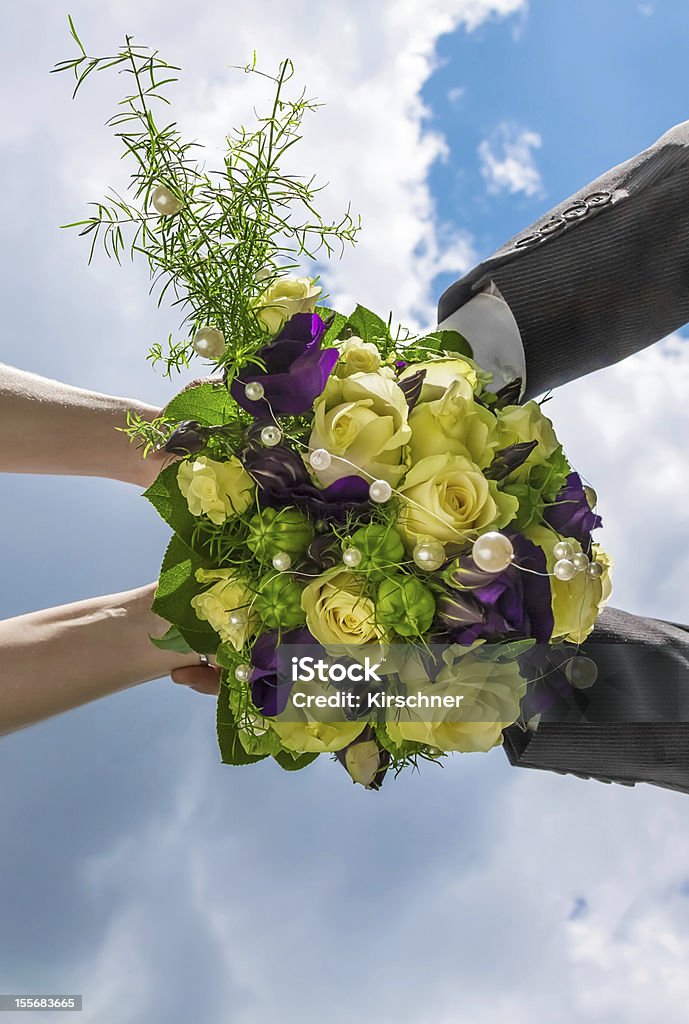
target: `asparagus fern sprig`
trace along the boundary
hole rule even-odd
[[[328,256],[354,242],[360,225],[348,208],[339,220],[324,221],[315,204],[321,187],[315,180],[281,172],[283,156],[300,140],[304,116],[319,106],[302,92],[289,99],[285,93],[295,71],[291,60],[282,61],[275,77],[257,69],[256,58],[244,70],[271,80],[274,88],[269,114],[258,116],[254,128],[238,127],[228,133],[221,168],[206,169],[198,142],[184,139],[175,121],[167,119],[168,93],[180,69],[164,60],[157,51],[134,43],[129,35],[115,55],[95,57],[88,54],[70,17],[70,29],[78,54],[57,64],[53,71],[73,73],[76,94],[93,73],[114,69],[130,78],[131,87],[108,122],[133,167],[125,196],[111,189],[86,218],[67,225],[90,238],[89,261],[99,246],[118,263],[125,252],[147,259],[152,289],[160,303],[167,298],[182,310],[183,339],[168,338],[167,351],[159,344],[152,347],[150,359],[165,362],[167,374],[186,365],[192,352],[191,338],[201,325],[220,329],[229,343],[218,365],[226,366],[230,375],[250,360],[265,337],[254,312],[254,300],[275,278],[324,252]],[[153,203],[162,188],[168,192],[177,211],[162,215]]]

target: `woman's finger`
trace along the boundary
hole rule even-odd
[[[185,667],[173,670],[171,676],[173,682],[190,687],[198,692],[218,696],[220,677],[219,670],[211,666],[199,665]]]

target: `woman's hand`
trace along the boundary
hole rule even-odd
[[[188,666],[172,670],[171,675],[173,682],[186,686],[200,693],[217,696],[219,691],[220,677],[220,671],[212,665],[200,665]]]
[[[164,635],[169,625],[151,610],[156,583],[132,591],[91,599],[27,614],[0,622],[0,735],[11,732],[120,690],[174,673],[177,681],[201,692],[217,692],[219,680],[217,670],[200,665],[198,655],[159,650],[149,639]]]
[[[31,473],[104,477],[132,483],[144,488],[151,484],[162,467],[166,453],[156,453],[143,460],[140,451],[120,428],[126,427],[128,410],[150,421],[160,414],[159,409],[138,401],[84,390],[0,364],[0,472]]]

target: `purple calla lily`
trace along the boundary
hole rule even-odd
[[[565,485],[559,493],[554,503],[545,509],[544,520],[562,536],[578,540],[586,552],[591,548],[591,532],[602,525],[602,518],[592,511],[589,505],[580,476],[575,471],[567,476]]]
[[[273,342],[259,350],[257,354],[265,365],[265,369],[254,366],[246,367],[232,382],[230,389],[232,396],[242,408],[257,418],[269,418],[276,415],[296,415],[310,410],[315,400],[322,392],[339,356],[337,348],[321,349],[321,341],[327,327],[319,314],[300,313],[293,316],[285,325]],[[264,389],[264,397],[257,401],[250,401],[246,395],[246,385],[253,382],[260,383]]]
[[[554,624],[551,602],[551,591],[544,551],[520,534],[512,534],[510,538],[514,546],[516,563],[500,574],[492,575],[485,574],[485,582],[473,583],[470,590],[448,590],[437,601],[437,615],[454,640],[463,645],[469,645],[479,639],[491,641],[511,635],[527,638],[532,637],[545,644],[550,640]],[[524,572],[517,565],[532,572]]]
[[[259,712],[268,717],[274,717],[285,711],[292,687],[292,682],[280,682],[278,678],[278,660],[277,651],[278,641],[282,644],[304,645],[317,643],[307,628],[305,627],[280,633],[276,630],[265,632],[255,642],[251,655],[251,666],[250,685],[253,702]]]
[[[296,506],[306,511],[315,519],[330,519],[342,523],[350,513],[361,517],[370,511],[369,485],[362,477],[352,475],[338,479],[324,489],[316,487],[312,482],[302,458],[294,451],[281,445],[270,448],[250,446],[243,455],[244,466],[257,483],[259,501],[264,505],[275,507]]]

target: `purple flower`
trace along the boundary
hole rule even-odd
[[[477,581],[475,572],[471,573],[472,590],[448,590],[437,602],[438,615],[454,640],[463,645],[469,645],[478,639],[494,641],[512,634],[522,638],[533,638],[545,644],[550,640],[554,624],[551,602],[551,591],[544,551],[520,534],[511,534],[516,564],[497,575],[484,574],[485,582]],[[460,568],[458,578],[468,583],[469,577]],[[533,571],[524,573],[517,565]],[[467,574],[472,566],[466,566]]]
[[[562,536],[573,538],[581,543],[583,550],[589,549],[591,544],[591,532],[602,525],[601,517],[593,512],[588,503],[580,476],[573,471],[566,479],[566,484],[559,493],[554,503],[547,507],[544,513],[544,520]]]
[[[265,366],[265,370],[255,366],[246,367],[232,382],[230,389],[232,396],[240,406],[255,417],[267,417],[284,414],[291,415],[305,412],[311,408],[315,399],[321,394],[338,358],[338,350],[334,348],[321,349],[321,340],[327,326],[318,314],[298,313],[289,320],[273,342],[259,350],[258,354]],[[245,386],[252,382],[260,383],[264,389],[264,397],[256,402],[246,398]]]
[[[259,501],[264,505],[278,508],[292,505],[303,509],[315,519],[332,519],[342,523],[349,513],[360,516],[370,511],[369,484],[359,476],[353,475],[338,479],[326,488],[320,489],[313,484],[303,461],[299,455],[285,446],[278,445],[271,448],[249,446],[243,456],[244,467],[257,483]]]
[[[256,641],[252,650],[250,684],[252,699],[258,711],[269,717],[275,717],[285,710],[292,688],[292,681],[280,682],[278,678],[278,660],[277,651],[278,643],[308,645],[317,643],[306,627],[280,633],[275,629],[262,634]]]

